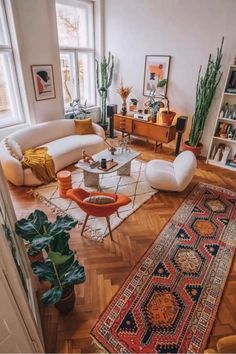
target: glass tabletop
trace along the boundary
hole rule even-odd
[[[114,166],[114,167],[107,171],[99,169],[98,167],[93,168],[88,164],[90,163],[83,162],[83,160],[78,161],[75,165],[75,167],[80,168],[86,171],[91,173],[102,174],[110,173],[114,172],[118,170],[122,167],[130,162],[141,154],[140,152],[129,150],[131,151],[122,151],[124,152],[116,151],[113,156],[113,154],[107,149],[106,149],[92,156],[95,161],[99,161],[100,162],[102,158],[104,158],[108,161],[113,159],[113,161],[117,162],[118,165]]]

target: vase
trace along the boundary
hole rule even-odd
[[[123,100],[122,105],[122,107],[121,112],[123,116],[124,114],[124,117],[127,113],[127,104],[126,100]]]
[[[163,111],[161,112],[162,120],[162,124],[168,126],[170,126],[171,125],[176,114],[176,112],[170,111]]]

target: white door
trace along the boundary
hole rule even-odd
[[[0,269],[0,353],[32,353],[36,351],[36,349],[28,334],[27,330],[23,321],[12,294],[2,269]]]
[[[33,283],[32,272],[23,242],[15,233],[15,224],[16,218],[6,182],[0,165],[0,352],[11,353],[11,352],[36,353],[40,353],[44,352],[42,334],[40,320],[35,293],[35,289]]]

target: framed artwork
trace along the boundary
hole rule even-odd
[[[53,67],[50,63],[49,65],[31,65],[31,69],[32,73],[33,83],[35,94],[36,101],[51,99],[52,99],[56,97],[55,92],[55,88],[53,72]]]
[[[145,96],[149,96],[151,90],[156,92],[155,93],[154,97],[158,97],[160,94],[165,95],[167,91],[168,80],[171,57],[172,56],[164,55],[146,55],[145,58],[144,79],[143,90],[143,95]],[[157,88],[157,85],[159,81],[164,80],[162,79],[167,79],[167,84],[162,88]]]

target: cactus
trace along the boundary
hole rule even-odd
[[[217,55],[215,61],[212,58],[211,53],[209,56],[208,63],[205,74],[201,77],[201,66],[199,70],[196,91],[196,97],[195,112],[192,119],[192,124],[188,142],[190,146],[197,146],[200,142],[205,124],[212,101],[217,87],[223,73],[220,71],[221,65],[222,56],[224,55],[222,53],[224,38],[223,36],[220,48],[217,48]]]
[[[114,64],[114,57],[109,51],[107,59],[104,55],[104,58],[99,62],[96,58],[96,77],[97,89],[99,94],[101,98],[101,108],[100,123],[105,125],[106,123],[106,104],[108,92],[108,90],[111,85],[113,76]]]

